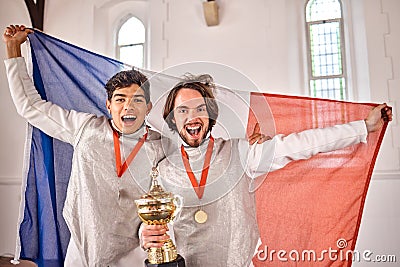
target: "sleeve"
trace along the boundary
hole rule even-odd
[[[248,175],[253,178],[263,174],[277,170],[285,166],[292,161],[296,160],[307,159],[319,153],[328,152],[339,149],[362,142],[366,143],[368,133],[364,121],[361,120],[331,127],[306,130],[299,133],[295,133],[285,136],[281,134],[276,136],[272,139],[261,144],[249,145],[247,140],[240,140],[238,145],[242,163]]]
[[[19,57],[5,60],[6,71],[12,98],[18,114],[25,118],[29,123],[38,128],[47,134],[55,138],[74,145],[75,138],[85,123],[91,118],[95,117],[95,115],[86,113],[79,112],[72,110],[67,110],[48,101],[42,100],[36,89],[32,80],[27,71],[27,70],[24,58]]]

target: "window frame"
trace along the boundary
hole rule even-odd
[[[304,13],[304,18],[306,29],[306,39],[307,61],[308,83],[308,94],[313,97],[316,97],[311,87],[311,82],[314,81],[332,79],[339,78],[343,78],[344,82],[344,90],[343,94],[342,99],[333,99],[336,100],[349,100],[349,86],[347,71],[347,64],[346,55],[347,55],[345,43],[344,18],[343,20],[343,4],[341,0],[337,0],[340,6],[340,11],[341,17],[332,19],[326,19],[311,21],[307,21],[308,4],[314,0],[309,0],[305,2]],[[342,70],[342,74],[318,76],[313,76],[313,70],[311,46],[311,41],[310,30],[312,25],[318,25],[327,23],[332,22],[339,22],[340,45],[341,65]]]
[[[142,66],[135,66],[133,67],[141,68],[145,69],[147,66],[147,30],[146,26],[141,19],[137,16],[132,14],[128,14],[125,18],[121,20],[116,30],[115,45],[115,53],[117,60],[121,60],[120,56],[120,52],[121,48],[127,47],[142,46],[142,51],[143,59]],[[144,42],[140,43],[133,43],[125,45],[119,45],[119,36],[121,28],[123,27],[125,23],[131,19],[131,18],[135,18],[142,23],[142,24],[144,28]]]

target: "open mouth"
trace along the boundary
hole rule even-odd
[[[128,123],[133,122],[135,121],[137,117],[133,115],[124,115],[126,116],[122,116],[121,118],[123,122],[127,122]]]
[[[186,124],[185,129],[190,136],[194,137],[198,137],[199,134],[202,128],[202,125],[200,124],[190,124],[192,125],[187,125]]]

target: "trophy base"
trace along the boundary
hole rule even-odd
[[[176,259],[174,261],[166,263],[159,263],[153,264],[148,261],[148,259],[145,260],[145,266],[148,267],[185,267],[185,261],[183,257],[178,254]]]

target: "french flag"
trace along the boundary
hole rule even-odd
[[[381,130],[368,135],[368,142],[332,152],[320,154],[310,159],[293,162],[282,169],[257,178],[250,191],[255,191],[258,224],[262,240],[253,259],[254,266],[352,266],[351,256],[345,256],[355,249],[366,196],[375,162],[386,128],[386,124]],[[48,136],[39,130],[30,126],[28,131],[22,193],[21,210],[18,226],[18,237],[15,258],[31,259],[41,266],[62,266],[70,236],[62,214],[71,167],[72,147]],[[215,94],[220,105],[220,115],[212,136],[228,138],[244,137],[252,132],[257,122],[263,132],[268,135],[287,134],[308,129],[331,126],[365,118],[375,104],[365,103],[354,103],[322,99],[262,93],[249,86],[232,82],[217,87]],[[36,31],[29,35],[32,77],[42,98],[68,109],[108,116],[105,105],[106,97],[104,85],[110,77],[119,71],[130,67],[116,60],[99,55],[40,32]],[[168,135],[170,131],[166,129],[161,114],[166,92],[181,79],[177,77],[192,69],[190,64],[181,69],[173,68],[160,74],[146,70],[142,70],[150,79],[153,108],[147,122],[154,128]],[[221,76],[227,76],[227,80],[234,81],[233,76],[217,67],[209,72],[218,84]]]

